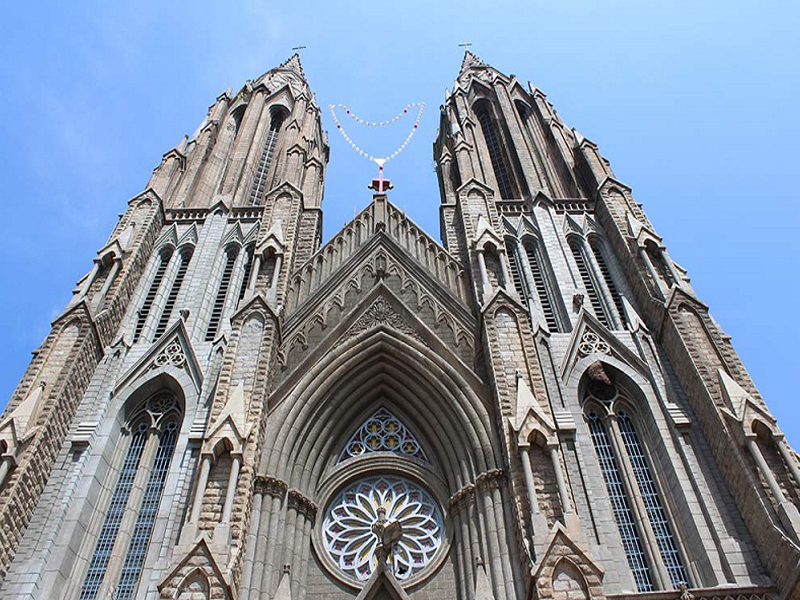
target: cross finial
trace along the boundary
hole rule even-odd
[[[303,49],[306,49],[306,46],[302,45],[298,45],[300,46],[293,47],[292,49],[295,53],[299,54]]]
[[[463,43],[459,43],[458,46],[467,49],[472,46],[472,43],[470,42],[461,42]]]

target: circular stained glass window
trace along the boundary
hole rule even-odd
[[[325,549],[334,562],[346,575],[361,581],[367,580],[376,568],[379,554],[384,552],[396,578],[405,579],[417,573],[430,563],[443,542],[443,526],[442,513],[438,505],[428,492],[406,479],[390,476],[379,476],[362,479],[341,491],[328,506],[322,528]]]

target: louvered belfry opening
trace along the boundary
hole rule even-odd
[[[248,245],[245,250],[246,254],[245,261],[244,270],[237,300],[237,303],[243,299],[249,285],[251,276],[257,276],[257,274],[253,274],[252,270],[254,258],[254,245]]]
[[[597,289],[590,273],[589,268],[585,259],[581,242],[574,238],[570,240],[569,244],[583,284],[588,296],[595,315],[602,325],[610,330],[610,323]]]
[[[225,251],[226,256],[225,263],[217,293],[205,337],[205,341],[213,341],[219,329],[220,324],[225,305],[238,252],[238,247],[230,247]]]
[[[559,332],[558,322],[554,308],[546,282],[545,283],[544,273],[538,257],[538,252],[534,243],[529,242],[525,244],[525,248],[538,299],[547,325],[550,332]]]
[[[487,109],[483,108],[477,114],[487,145],[488,150],[494,173],[498,184],[501,197],[505,199],[509,199],[514,197],[513,190],[505,158],[502,151],[497,131],[490,115]]]
[[[610,293],[621,322],[625,324],[625,313],[622,298],[612,276],[607,263],[604,257],[603,250],[601,246],[601,241],[596,238],[592,238],[589,242],[590,247],[595,258],[597,265]]]
[[[263,203],[263,196],[267,182],[267,177],[270,165],[272,160],[282,124],[285,119],[285,115],[282,111],[276,110],[272,116],[268,133],[254,174],[248,203],[251,205],[257,205]]]
[[[155,331],[154,339],[158,339],[166,330],[186,274],[192,255],[192,250],[185,250],[180,253],[178,270],[169,292],[160,318]]]
[[[514,286],[520,299],[525,302],[527,295],[526,295],[521,272],[518,257],[515,250],[514,243],[508,240],[505,241],[506,249],[506,254],[509,260],[511,274]]]
[[[140,338],[156,297],[171,257],[171,250],[164,249],[160,255],[160,260],[154,276],[143,303],[138,312],[133,339],[135,344]]]

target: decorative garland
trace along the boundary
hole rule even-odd
[[[357,153],[375,163],[382,169],[384,164],[395,157],[406,148],[411,139],[418,128],[424,110],[425,102],[420,103],[411,103],[402,109],[404,110],[388,121],[374,122],[367,121],[357,116],[346,106],[342,104],[330,104],[329,108],[337,128],[346,141]],[[401,145],[392,153],[386,157],[375,157],[364,151],[350,138],[340,123],[336,114],[336,108],[341,108],[356,121],[363,125],[371,127],[383,127],[394,123],[403,117],[408,111],[415,107],[419,107],[418,113],[411,131]]]

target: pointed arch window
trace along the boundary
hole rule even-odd
[[[625,326],[625,313],[622,298],[613,278],[604,255],[604,244],[598,237],[592,236],[589,240],[589,245],[596,261],[603,279],[610,293],[621,322]]]
[[[225,252],[225,262],[223,270],[205,337],[205,341],[213,341],[219,329],[228,294],[235,263],[240,249],[236,246],[229,246]]]
[[[591,412],[587,415],[592,441],[596,451],[616,522],[619,530],[627,560],[635,580],[639,592],[652,591],[654,588],[639,533],[635,525],[635,519],[623,483],[623,479],[617,464],[608,434],[599,416],[595,412]]]
[[[254,244],[250,244],[245,248],[246,255],[243,275],[238,296],[237,303],[243,299],[246,293],[250,281],[254,258]]]
[[[90,564],[81,589],[80,600],[95,600],[101,589],[114,590],[114,600],[129,600],[134,595],[149,544],[183,415],[175,397],[171,392],[160,392],[145,401],[129,420],[131,427],[123,436],[123,444],[127,442],[124,459]],[[129,540],[118,535],[123,519],[128,516],[136,516]]]
[[[584,245],[582,241],[576,237],[571,237],[569,243],[580,277],[588,296],[594,313],[597,318],[607,329],[611,328],[610,320],[603,303],[588,264],[587,263],[587,258],[584,253]]]
[[[627,411],[621,410],[616,413],[624,446],[630,459],[636,482],[642,497],[650,524],[654,532],[659,551],[667,569],[672,585],[677,589],[681,583],[688,583],[687,574],[682,563],[667,516],[659,495],[651,472],[644,455],[633,421]]]
[[[585,416],[612,507],[628,563],[639,592],[656,590],[653,561],[661,561],[670,581],[664,583],[676,589],[681,585],[690,583],[672,526],[647,459],[631,413],[622,407],[626,400],[613,383],[609,381],[590,381],[589,388],[590,405]],[[648,545],[647,539],[655,540],[655,547]],[[652,532],[652,538],[645,533],[645,529]]]
[[[250,192],[249,203],[251,205],[261,204],[266,184],[268,172],[270,167],[281,128],[285,117],[285,113],[279,110],[275,110],[272,115],[269,129],[259,160],[256,170],[254,173]]]
[[[551,295],[551,287],[543,267],[544,261],[541,260],[539,244],[532,240],[526,240],[523,245],[530,269],[533,283],[542,313],[548,328],[550,332],[560,332],[559,323],[554,302]]]
[[[155,331],[154,339],[158,339],[165,332],[170,319],[187,271],[193,253],[192,248],[187,248],[179,253],[179,264],[177,272],[171,286],[165,302],[163,310]]]
[[[141,336],[161,284],[172,254],[172,248],[163,248],[159,255],[159,262],[147,293],[138,313],[137,319],[134,331],[133,342],[136,343]]]
[[[519,297],[524,302],[527,298],[527,296],[518,258],[513,240],[505,239],[506,251],[506,255],[508,256],[513,283]]]
[[[487,146],[490,158],[501,196],[506,199],[515,197],[506,160],[501,147],[501,143],[494,123],[487,108],[483,108],[478,111],[477,115]]]
[[[350,438],[341,453],[337,462],[372,452],[392,452],[421,459],[427,461],[427,456],[414,435],[395,415],[385,408],[381,408],[368,418]]]

